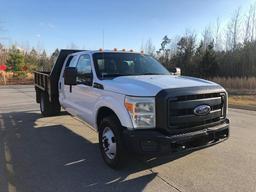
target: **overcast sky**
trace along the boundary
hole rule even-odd
[[[245,13],[249,6],[255,0],[142,0],[132,0],[128,1],[114,0],[85,0],[69,1],[63,0],[59,1],[55,0],[34,1],[30,0],[0,0],[0,25],[5,28],[0,33],[0,42],[8,45],[17,42],[23,46],[30,47],[43,48],[50,52],[57,48],[66,48],[74,44],[83,49],[97,49],[103,46],[103,30],[104,32],[104,47],[110,49],[117,48],[136,49],[140,49],[142,42],[146,42],[150,37],[155,45],[159,46],[161,39],[166,34],[171,37],[185,33],[186,29],[194,32],[199,33],[208,25],[214,25],[218,17],[222,23],[226,22],[237,8],[241,7]]]

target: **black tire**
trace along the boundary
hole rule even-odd
[[[60,114],[61,110],[61,106],[60,106],[59,102],[53,102],[53,104],[51,104],[52,110],[52,114],[56,116]]]
[[[41,114],[45,117],[58,115],[60,112],[61,108],[59,104],[50,103],[49,98],[47,93],[41,92],[40,97],[40,108]]]
[[[114,169],[120,169],[122,166],[124,162],[125,158],[125,151],[122,139],[122,128],[120,123],[118,119],[113,115],[114,116],[110,116],[103,118],[100,124],[99,129],[99,145],[101,153],[102,156],[105,163],[110,167]],[[106,149],[104,140],[104,130],[107,130],[105,129],[110,129],[114,135],[114,138],[112,138],[112,142],[114,140],[116,144],[116,153],[114,157],[112,158],[110,158],[105,150]]]

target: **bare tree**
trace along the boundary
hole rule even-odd
[[[146,43],[144,44],[146,45],[142,45],[142,49],[144,50],[146,54],[148,54],[152,56],[155,56],[155,47],[152,42],[151,39],[148,39]]]
[[[210,43],[213,41],[213,36],[211,27],[209,24],[209,26],[205,28],[202,34],[203,38],[202,43],[203,41],[203,50],[205,51]]]
[[[228,29],[226,35],[226,49],[229,50],[231,49],[234,50],[237,48],[239,38],[240,34],[239,35],[240,29],[240,8],[238,8],[234,13],[234,14],[229,23],[227,27]]]
[[[244,41],[244,42],[248,42],[250,39],[251,33],[251,29],[252,25],[251,27],[252,13],[251,15],[252,11],[251,13],[252,9],[252,7],[251,5],[249,12],[249,13],[246,17],[246,21],[245,26],[246,24],[245,28]]]
[[[7,59],[7,52],[8,50],[6,49],[4,45],[1,41],[8,40],[8,38],[6,37],[0,36],[0,65],[3,64],[5,64]],[[0,22],[0,32],[4,31],[4,28],[1,21]]]
[[[248,15],[246,15],[245,28],[244,42],[254,41],[255,40],[256,22],[256,3],[251,5],[249,11],[248,10]]]
[[[221,28],[221,25],[220,18],[217,18],[216,22],[215,31],[215,35],[214,33],[215,39],[215,49],[218,51],[222,50],[222,45],[221,30],[220,32]]]
[[[252,4],[250,9],[251,19],[251,41],[254,41],[255,40],[255,36],[256,26],[255,27],[256,23],[256,1],[253,6]]]
[[[236,49],[236,47],[238,43],[239,33],[238,35],[239,31],[239,23],[240,11],[240,7],[235,13],[233,20],[233,49]]]

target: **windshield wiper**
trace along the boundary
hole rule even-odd
[[[151,73],[147,73],[139,74],[140,75],[164,75],[160,73],[156,73],[150,72]]]
[[[125,76],[134,75],[132,74],[128,74],[116,73],[113,73],[109,74],[104,74],[100,75],[103,77],[101,78],[110,77],[114,77]]]
[[[122,73],[109,73],[111,74],[104,73],[101,75],[102,79],[106,78],[110,77],[108,78],[113,78],[121,76],[133,76],[148,75],[165,75],[160,73],[155,73],[149,72],[151,73],[143,73],[139,74],[141,73],[135,74],[137,73],[133,74],[130,74],[126,73],[128,74]]]

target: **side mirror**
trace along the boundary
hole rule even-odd
[[[70,85],[70,94],[72,91],[72,85],[76,85],[77,83],[77,68],[75,67],[67,67],[66,69],[65,67],[64,74],[64,84],[66,85]]]
[[[77,68],[75,67],[67,67],[66,69],[65,67],[64,74],[64,84],[67,85],[76,85],[77,83]]]
[[[173,75],[175,75],[180,76],[181,74],[181,69],[177,67],[169,67],[167,68],[169,72]]]

